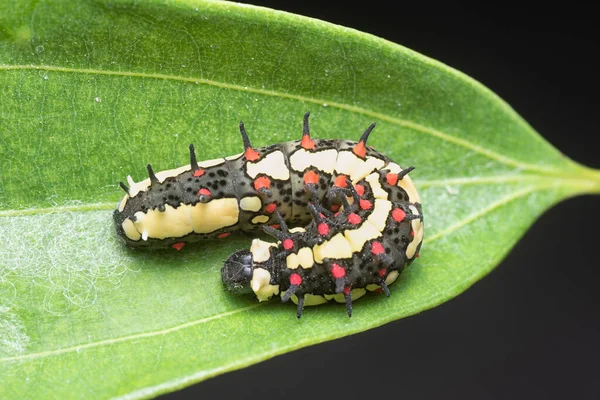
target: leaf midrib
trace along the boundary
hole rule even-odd
[[[167,328],[154,331],[146,332],[115,338],[108,339],[71,346],[64,348],[57,349],[11,357],[0,358],[0,363],[30,359],[62,354],[103,345],[124,342],[130,340],[151,337],[159,335],[164,335],[192,326],[200,324],[258,307],[264,303],[258,303],[250,306],[235,309],[222,313],[206,317]],[[423,241],[428,244],[464,227],[500,207],[527,195],[535,192],[553,188],[557,185],[546,183],[545,184],[532,186],[516,192],[502,198],[489,206],[474,213],[459,221],[453,225],[435,235]],[[438,292],[435,296],[439,296]]]
[[[48,65],[11,65],[5,64],[0,66],[0,70],[19,70],[50,71],[64,73],[70,73],[130,77],[149,79],[171,80],[182,82],[207,85],[221,88],[295,100],[321,105],[326,104],[331,107],[371,117],[426,134],[475,152],[506,165],[519,168],[523,170],[535,171],[545,175],[560,175],[563,171],[555,168],[526,163],[502,155],[491,150],[439,130],[422,125],[413,121],[394,117],[360,107],[322,99],[318,99],[300,95],[227,83],[206,79],[156,73],[149,73],[125,71],[116,71],[96,69],[76,68],[61,67]]]

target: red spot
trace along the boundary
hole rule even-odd
[[[298,286],[299,285],[302,283],[302,277],[298,274],[294,273],[290,275],[290,284]]]
[[[351,286],[345,286],[343,290],[343,293],[346,295],[350,294],[351,288]]]
[[[359,196],[363,196],[364,194],[365,189],[363,185],[357,184],[356,186],[355,184],[355,189]]]
[[[317,229],[318,229],[318,233],[323,236],[327,235],[329,232],[329,226],[325,223],[319,223]]]
[[[301,146],[305,149],[313,149],[315,148],[315,144],[313,140],[311,139],[309,135],[303,135],[301,143]]]
[[[179,251],[180,250],[184,247],[186,243],[182,242],[178,242],[180,243],[175,243],[172,245],[172,249],[173,248]]]
[[[406,214],[401,208],[397,208],[392,211],[392,215],[393,219],[397,222],[399,222],[403,221],[406,215]]]
[[[378,270],[379,277],[383,278],[387,273],[387,270],[384,268],[382,268]]]
[[[293,240],[288,238],[289,239],[285,239],[282,243],[285,250],[289,250],[293,248],[294,247],[294,243]]]
[[[254,187],[257,191],[262,188],[264,188],[269,189],[271,183],[269,178],[265,176],[261,176],[261,177],[256,178],[254,182]]]
[[[353,153],[358,156],[362,158],[364,158],[366,155],[366,148],[364,143],[363,142],[359,142],[354,146],[353,151]]]
[[[344,175],[340,175],[336,177],[334,182],[334,186],[343,188],[347,187],[347,177]]]
[[[225,233],[222,233],[218,235],[217,236],[218,239],[222,239],[227,237],[232,233],[228,232],[223,232]]]
[[[270,203],[265,207],[265,211],[269,213],[273,213],[276,209],[277,206],[276,203]]]
[[[336,217],[340,215],[340,212],[339,211],[335,213],[334,216]]]
[[[382,246],[381,242],[375,241],[371,243],[371,250],[372,254],[377,255],[384,253],[385,253],[385,251],[383,245]]]
[[[370,201],[362,199],[359,202],[360,207],[362,210],[366,210],[371,209],[373,205]]]
[[[383,293],[383,289],[381,288],[379,288],[373,291],[376,293],[381,294]]]
[[[331,210],[331,211],[336,212],[339,210],[340,206],[341,205],[335,204],[334,204],[330,206]]]
[[[319,213],[319,216],[323,219],[325,219],[326,218],[324,214],[323,213]]]
[[[211,196],[211,192],[207,189],[205,188],[201,188],[198,192],[198,196],[204,196],[209,197]]]
[[[410,232],[410,236],[413,236],[413,238],[415,234],[414,230]]]
[[[248,161],[255,161],[259,159],[260,157],[259,153],[250,147],[245,150],[245,156]]]
[[[280,224],[273,224],[269,226],[273,228],[275,229],[279,229],[280,228]]]
[[[359,215],[355,213],[350,213],[347,218],[350,223],[355,225],[360,224],[362,220],[361,219]]]
[[[304,173],[304,183],[305,185],[312,184],[316,184],[319,182],[319,178],[318,174],[313,171],[308,171]]]
[[[199,169],[198,170],[194,170],[193,172],[193,176],[195,177],[199,177],[205,174],[205,170]]]
[[[339,265],[334,263],[331,268],[331,272],[334,278],[337,279],[344,277],[346,274],[346,273],[343,267],[339,266]]]
[[[386,180],[388,184],[393,186],[397,184],[398,180],[398,174],[394,173],[387,173],[386,178]]]
[[[418,253],[416,253],[415,257],[418,258],[420,257],[420,254]]]

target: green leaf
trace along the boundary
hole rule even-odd
[[[430,308],[454,297],[492,270],[542,211],[561,200],[581,193],[600,193],[600,173],[573,163],[545,142],[509,106],[480,84],[452,69],[402,47],[356,31],[289,14],[230,3],[191,1],[16,1],[0,3],[0,361],[0,398],[150,397],[305,346],[363,331]],[[187,163],[187,145],[193,141],[204,159],[240,152],[241,143],[236,126],[242,119],[256,146],[299,138],[301,115],[311,109],[314,137],[357,139],[369,122],[379,123],[369,142],[401,164],[417,166],[413,176],[423,200],[427,235],[419,258],[393,287],[391,299],[370,296],[357,302],[352,320],[335,304],[309,308],[298,322],[292,305],[260,302],[224,292],[218,270],[231,251],[249,246],[249,239],[241,235],[213,245],[200,245],[181,252],[134,253],[118,245],[110,215],[121,195],[116,183],[130,173],[137,181],[145,176],[144,164],[151,162],[157,171]]]

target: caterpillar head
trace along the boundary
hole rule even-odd
[[[232,254],[227,260],[221,270],[222,280],[223,282],[231,292],[241,294],[253,292],[250,285],[253,273],[253,257],[251,252],[247,250],[242,250]]]

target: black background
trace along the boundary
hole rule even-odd
[[[495,271],[460,296],[430,311],[360,334],[299,350],[244,369],[217,377],[164,397],[168,400],[189,398],[310,399],[402,398],[407,399],[529,399],[600,398],[600,306],[598,247],[600,216],[600,197],[584,196],[563,202],[543,215]],[[600,168],[598,119],[600,82],[597,55],[600,41],[595,36],[596,13],[589,9],[561,7],[533,10],[500,8],[499,3],[487,3],[479,9],[451,3],[445,9],[428,2],[417,5],[404,2],[391,8],[384,2],[371,1],[340,6],[330,2],[251,2],[347,26],[388,39],[455,67],[486,85],[508,102],[543,136],[569,157],[586,165]]]

